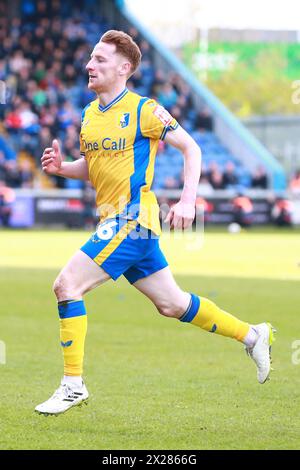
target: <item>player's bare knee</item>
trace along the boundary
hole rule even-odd
[[[53,284],[53,291],[58,300],[61,296],[63,292],[63,284],[61,276],[58,276],[55,280]]]
[[[190,294],[186,293],[182,291],[178,291],[169,297],[165,299],[159,301],[159,302],[156,306],[160,314],[172,318],[181,318],[186,311],[188,307],[190,300]]]
[[[181,311],[180,307],[175,304],[169,303],[167,304],[161,304],[156,306],[158,310],[159,313],[164,316],[171,318],[179,318],[181,315]]]
[[[81,295],[80,293],[75,291],[77,290],[72,287],[72,284],[64,274],[60,274],[56,279],[53,285],[53,290],[56,296],[58,301],[73,299],[80,297]]]

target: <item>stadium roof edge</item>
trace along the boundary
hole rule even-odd
[[[241,142],[249,148],[250,152],[259,158],[260,162],[264,164],[273,178],[273,189],[280,191],[286,189],[286,178],[283,168],[274,157],[256,138],[206,86],[202,84],[182,62],[169,49],[159,42],[159,41],[135,16],[128,8],[124,0],[116,0],[116,5],[122,14],[131,24],[137,28],[149,43],[153,46],[172,68],[174,68],[191,87],[208,105],[226,124],[240,139]]]

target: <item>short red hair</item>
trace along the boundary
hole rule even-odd
[[[131,71],[130,76],[136,71],[141,61],[142,54],[138,46],[134,40],[126,33],[122,31],[114,30],[109,30],[101,36],[100,42],[102,42],[110,44],[114,44],[116,47],[116,52],[124,56],[130,62],[131,66]]]

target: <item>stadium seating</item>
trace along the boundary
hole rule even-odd
[[[10,22],[4,18],[0,24],[0,38],[8,38],[0,46],[0,55],[6,58],[0,62],[0,79],[5,78],[10,99],[4,109],[1,109],[0,120],[4,129],[0,138],[0,152],[4,152],[5,160],[15,159],[19,162],[21,153],[38,167],[42,149],[49,145],[54,137],[59,137],[63,143],[63,150],[69,161],[78,158],[78,139],[81,110],[95,96],[86,87],[87,80],[85,66],[92,48],[104,31],[117,26],[98,16],[94,8],[94,2],[87,2],[84,15],[69,1],[60,1],[52,2],[24,0],[21,3],[21,20],[14,19]],[[190,94],[180,85],[180,77],[166,77],[154,66],[149,45],[134,29],[131,33],[140,46],[143,53],[143,60],[139,70],[130,81],[129,87],[140,94],[155,97],[166,107],[191,134],[202,149],[204,169],[213,164],[223,173],[228,162],[232,162],[237,179],[236,185],[248,187],[251,183],[251,177],[236,158],[220,143],[213,131],[213,122],[206,128],[199,127],[197,117],[200,110],[194,108]],[[160,149],[156,163],[157,170],[154,182],[154,189],[171,188],[180,188],[182,183],[183,158],[179,151],[165,145]],[[56,180],[49,185],[55,184],[67,188],[81,188],[81,182]],[[32,185],[45,187],[45,180],[40,171],[34,171]],[[20,177],[20,185],[23,186],[23,181]],[[26,179],[26,188],[30,184]]]

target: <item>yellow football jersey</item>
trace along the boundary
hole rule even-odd
[[[140,96],[126,89],[107,106],[102,107],[97,99],[86,106],[82,114],[82,123],[80,137],[80,148],[81,154],[87,161],[90,180],[96,191],[96,203],[99,213],[101,222],[108,218],[118,216],[130,219],[135,219],[143,226],[150,229],[156,234],[160,234],[159,209],[155,195],[151,190],[154,172],[154,166],[159,140],[164,138],[168,130],[175,130],[178,126],[176,120],[162,107],[154,100]]]

